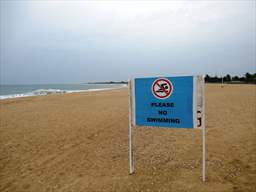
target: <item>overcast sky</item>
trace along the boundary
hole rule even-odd
[[[134,1],[56,1],[40,0],[34,1],[1,1],[1,6],[1,39],[0,43],[1,47],[1,84],[58,83],[78,83],[92,81],[126,80],[130,77],[188,75],[204,74],[219,75],[224,74],[239,75],[249,72],[256,72],[255,47],[256,42],[255,35],[255,1],[234,1],[230,0],[214,1]]]

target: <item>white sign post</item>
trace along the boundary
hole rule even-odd
[[[147,126],[175,128],[200,128],[202,132],[202,180],[205,181],[206,167],[205,125],[205,101],[204,78],[201,76],[187,76],[183,77],[176,77],[154,78],[137,78],[129,81],[128,85],[129,89],[129,174],[133,174],[135,170],[134,162],[133,143],[133,138],[132,127],[141,126]],[[161,106],[160,110],[159,106]]]
[[[132,108],[133,104],[132,106],[133,100],[132,89],[132,85],[131,81],[128,82],[129,92],[129,174],[133,174],[134,172],[134,166],[133,155],[133,151],[132,138],[133,140],[132,133],[132,113],[133,109]]]
[[[205,138],[206,133],[205,116],[205,93],[204,78],[202,78],[201,82],[202,86],[201,84],[202,90],[202,178],[203,182],[205,182],[206,172],[206,143],[205,145],[206,141],[206,136]]]

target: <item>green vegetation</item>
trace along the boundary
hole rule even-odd
[[[225,76],[223,76],[223,82],[226,83],[245,83],[256,84],[256,73],[252,74],[251,74],[247,72],[244,76],[238,77],[240,76],[236,76],[230,77],[232,76],[228,74]],[[207,74],[205,77],[205,82],[210,83],[221,83],[222,81],[222,77],[218,77],[217,75],[213,77],[212,77]]]

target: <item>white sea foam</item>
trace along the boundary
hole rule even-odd
[[[23,97],[38,96],[43,95],[56,94],[60,94],[67,93],[67,91],[66,90],[54,89],[37,89],[39,90],[35,90],[30,92],[18,94],[2,95],[1,94],[0,99],[5,99],[16,98]]]
[[[7,99],[18,98],[23,97],[40,96],[48,95],[53,94],[63,94],[72,93],[87,92],[91,92],[107,90],[119,89],[127,86],[125,85],[123,85],[123,86],[115,88],[104,88],[96,89],[78,90],[70,90],[52,89],[38,89],[30,92],[18,94],[2,95],[0,95],[0,100]]]

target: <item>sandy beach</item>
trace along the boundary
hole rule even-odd
[[[206,128],[207,168],[206,183],[201,182],[201,131],[193,129],[178,129],[139,127],[135,129],[135,145],[136,171],[135,175],[128,175],[128,93],[126,87],[118,90],[32,97],[4,100],[0,100],[0,192],[11,192],[47,192],[52,191],[56,192],[103,191],[134,191],[171,191],[175,192],[180,191],[208,192],[219,191],[227,192],[256,191],[256,85],[226,85],[222,88],[219,84],[206,84]]]

